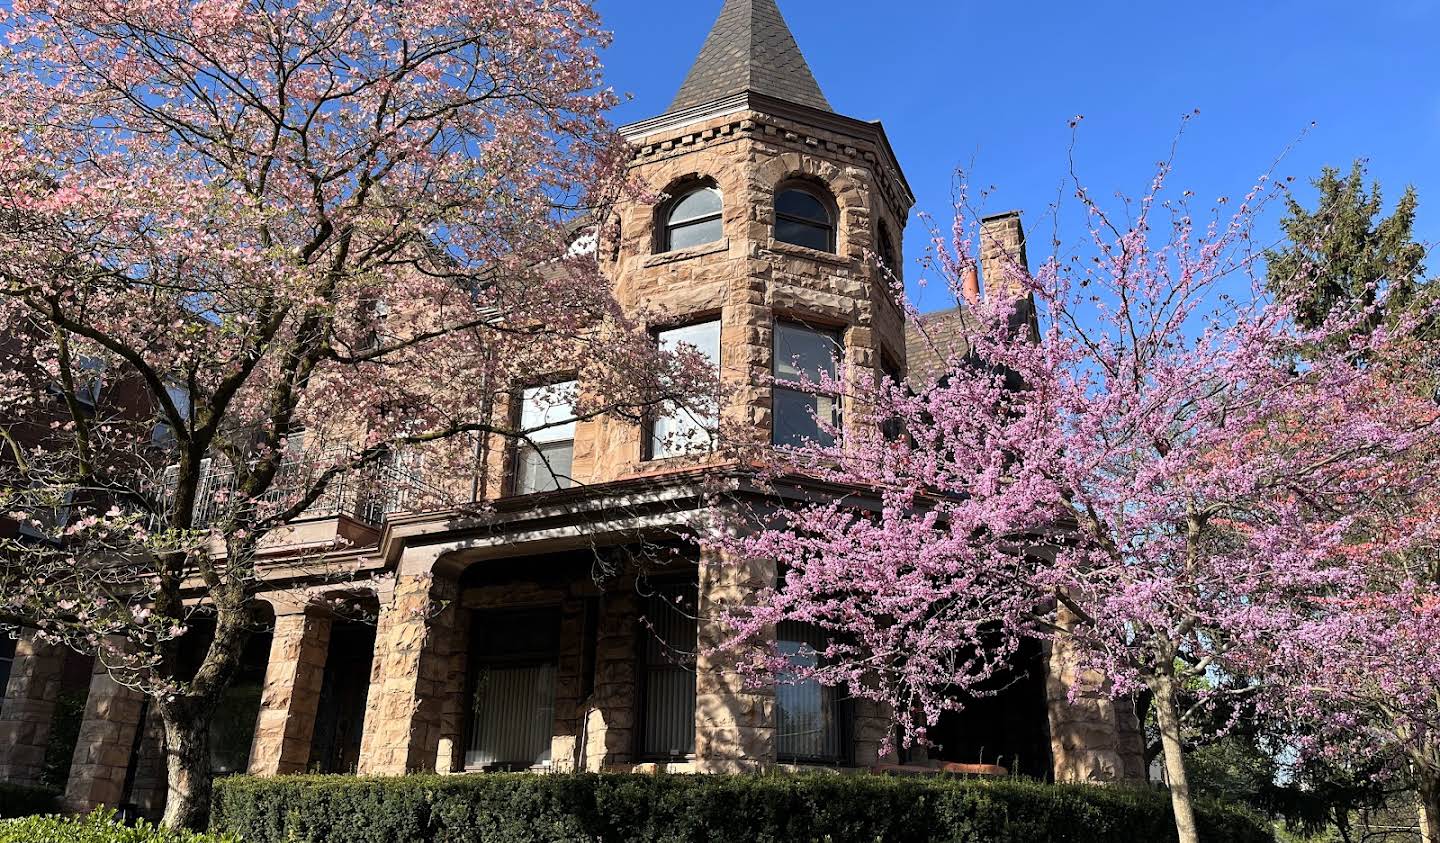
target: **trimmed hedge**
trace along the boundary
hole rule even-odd
[[[242,777],[218,780],[211,829],[233,833],[252,843],[640,843],[873,843],[882,842],[985,843],[1162,843],[1176,839],[1167,793],[1136,788],[1053,785],[1020,780],[969,780],[820,775],[786,776],[687,776],[490,774],[473,776],[420,776],[386,779],[322,776],[257,779]],[[1198,806],[1201,838],[1230,843],[1269,843],[1274,840],[1266,824],[1242,810],[1205,801]]]
[[[235,839],[161,830],[144,823],[129,827],[116,823],[111,813],[101,811],[82,817],[32,817],[0,823],[0,843],[238,843]]]
[[[59,794],[51,789],[24,786],[0,781],[0,819],[4,819],[57,812],[59,807]]]

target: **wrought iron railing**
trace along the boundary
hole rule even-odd
[[[412,457],[341,472],[331,477],[318,497],[291,521],[317,520],[345,516],[378,527],[395,513],[414,510],[440,497],[440,490],[423,479],[423,461]],[[263,517],[296,505],[332,466],[342,465],[356,457],[352,448],[331,449],[322,455],[283,462],[268,489],[255,498]],[[193,523],[196,528],[210,527],[225,518],[239,489],[239,472],[217,460],[208,459],[203,463],[196,499]],[[164,485],[167,490],[173,489],[177,481],[177,469],[173,467],[166,471]]]

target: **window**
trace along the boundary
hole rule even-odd
[[[667,252],[689,248],[721,240],[723,236],[723,203],[720,191],[711,185],[685,193],[665,208],[662,251]]]
[[[188,422],[193,420],[193,408],[190,393],[186,387],[174,384],[167,384],[165,390],[180,416]],[[160,419],[152,432],[152,444],[163,447],[174,444],[176,440],[175,433],[161,409],[157,405],[156,412]]]
[[[775,240],[820,251],[834,252],[836,248],[834,222],[827,203],[809,188],[791,187],[778,191],[775,201]]]
[[[718,417],[716,396],[698,396],[683,407],[669,402],[661,408],[651,426],[648,455],[652,459],[661,459],[714,450]],[[703,355],[712,363],[715,376],[719,377],[720,361],[721,323],[717,320],[665,331],[658,333],[658,343],[662,351],[673,352],[684,346]]]
[[[644,700],[642,755],[647,758],[677,758],[693,755],[695,747],[695,711],[696,689],[695,655],[698,645],[698,629],[696,615],[697,584],[691,583],[658,587],[648,599],[645,614],[646,626],[641,632],[643,643],[642,677]]]
[[[557,609],[534,611],[488,613],[477,617],[470,656],[473,665],[471,707],[465,766],[473,770],[523,770],[550,765],[552,736],[554,731],[556,684],[560,644],[560,618]]]
[[[559,490],[573,486],[571,477],[576,426],[574,411],[577,388],[576,381],[524,389],[521,398],[520,428],[531,442],[521,444],[517,451],[513,493],[520,495]]]
[[[0,629],[0,699],[5,698],[8,679],[12,669],[16,648],[16,640],[12,638],[10,632]]]
[[[777,686],[777,753],[781,761],[839,762],[844,758],[844,708],[835,689],[825,687],[813,680],[791,683],[782,675]],[[778,650],[797,668],[814,667],[818,662],[819,654],[827,645],[822,632],[815,627],[795,622],[785,622],[777,625]]]
[[[897,278],[901,276],[901,269],[897,256],[896,245],[890,234],[889,228],[882,222],[879,226],[877,232],[877,256],[882,267]]]
[[[816,330],[793,323],[777,322],[774,335],[774,354],[773,443],[777,445],[798,446],[808,439],[823,445],[834,444],[833,435],[821,428],[820,421],[833,425],[839,424],[839,403],[837,398],[785,386],[786,383],[818,383],[823,375],[834,377],[836,373],[836,358],[843,347],[837,333]]]

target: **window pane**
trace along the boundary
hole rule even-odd
[[[556,666],[552,664],[524,667],[483,667],[477,672],[472,723],[472,740],[464,761],[467,768],[501,767],[514,769],[546,765],[551,759],[551,746],[554,718]]]
[[[480,618],[470,653],[475,664],[470,714],[471,726],[465,761],[468,768],[495,767],[518,770],[550,762],[560,641],[560,620],[556,610],[495,613]]]
[[[793,323],[777,322],[775,329],[774,375],[778,380],[791,381],[801,381],[804,374],[812,381],[818,381],[822,372],[833,377],[836,373],[835,359],[841,351],[841,343],[834,333],[813,330]]]
[[[645,639],[644,681],[645,709],[643,753],[648,757],[669,758],[693,754],[695,745],[695,652],[698,646],[696,611],[697,585],[692,583],[661,588],[648,598],[645,618],[647,623],[641,632]]]
[[[717,188],[704,188],[690,193],[678,201],[671,210],[667,222],[672,225],[692,221],[704,217],[722,214],[722,196]]]
[[[517,455],[515,494],[520,495],[567,489],[573,487],[573,440],[543,445],[538,449],[527,445],[521,446]]]
[[[816,197],[805,191],[792,189],[781,192],[776,199],[776,208],[777,216],[787,216],[815,222],[824,227],[829,228],[830,216],[824,204]]]
[[[576,381],[562,383],[525,389],[522,398],[523,403],[521,421],[521,429],[529,434],[530,438],[537,443],[556,442],[575,439],[574,407],[577,389]]]
[[[823,446],[834,445],[834,436],[820,428],[817,419],[824,418],[833,425],[838,419],[833,398],[778,387],[774,390],[773,431],[773,444],[798,447],[808,440]]]
[[[719,241],[723,236],[723,221],[716,216],[706,220],[671,226],[668,230],[667,251],[680,250]]]
[[[834,691],[814,681],[791,683],[781,681],[777,686],[777,752],[782,759],[839,760],[842,753],[839,710]],[[779,650],[797,667],[814,667],[817,662],[817,651],[825,646],[824,638],[818,630],[803,624],[788,622],[779,625],[777,632]]]
[[[828,252],[833,250],[830,230],[826,227],[821,227],[811,223],[801,222],[781,218],[777,220],[775,230],[775,240],[820,251]]]
[[[709,451],[714,449],[714,432],[718,426],[715,396],[698,396],[686,406],[666,405],[652,425],[651,442],[651,457],[658,459]],[[719,320],[661,332],[657,340],[662,351],[674,351],[684,346],[702,354],[712,362],[714,374],[719,375],[721,326]]]

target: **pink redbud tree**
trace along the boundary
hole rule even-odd
[[[1318,601],[1366,593],[1376,555],[1404,555],[1434,530],[1436,514],[1409,505],[1436,492],[1432,459],[1426,471],[1394,467],[1419,458],[1438,431],[1435,411],[1378,372],[1389,348],[1385,331],[1350,342],[1355,320],[1338,317],[1317,331],[1300,331],[1286,303],[1263,296],[1263,272],[1257,271],[1256,215],[1273,192],[1265,180],[1231,212],[1222,200],[1203,220],[1187,195],[1167,198],[1167,164],[1140,201],[1107,209],[1077,182],[1075,199],[1088,222],[1087,248],[1057,253],[1033,272],[1011,254],[984,301],[966,301],[964,279],[974,269],[973,217],[962,203],[949,237],[936,235],[927,266],[966,310],[965,337],[927,337],[945,367],[936,379],[910,385],[849,374],[809,386],[840,397],[846,414],[834,445],[811,443],[779,454],[768,474],[818,475],[857,492],[728,529],[730,551],[738,558],[776,560],[781,567],[774,587],[751,605],[731,611],[732,644],[761,644],[774,624],[793,620],[819,627],[828,642],[815,660],[788,659],[762,644],[747,668],[766,679],[815,680],[890,707],[904,742],[924,741],[926,727],[981,694],[1026,636],[1073,649],[1081,672],[1095,671],[1115,697],[1148,691],[1154,698],[1166,771],[1182,843],[1199,839],[1184,763],[1178,693],[1183,684],[1202,676],[1248,677],[1257,657],[1319,634]],[[1368,531],[1380,510],[1408,509],[1412,531]],[[1227,692],[1255,698],[1268,679],[1226,684]],[[1435,654],[1404,651],[1433,667]],[[1370,555],[1352,552],[1363,535]],[[867,508],[853,502],[869,495],[879,502]]]

